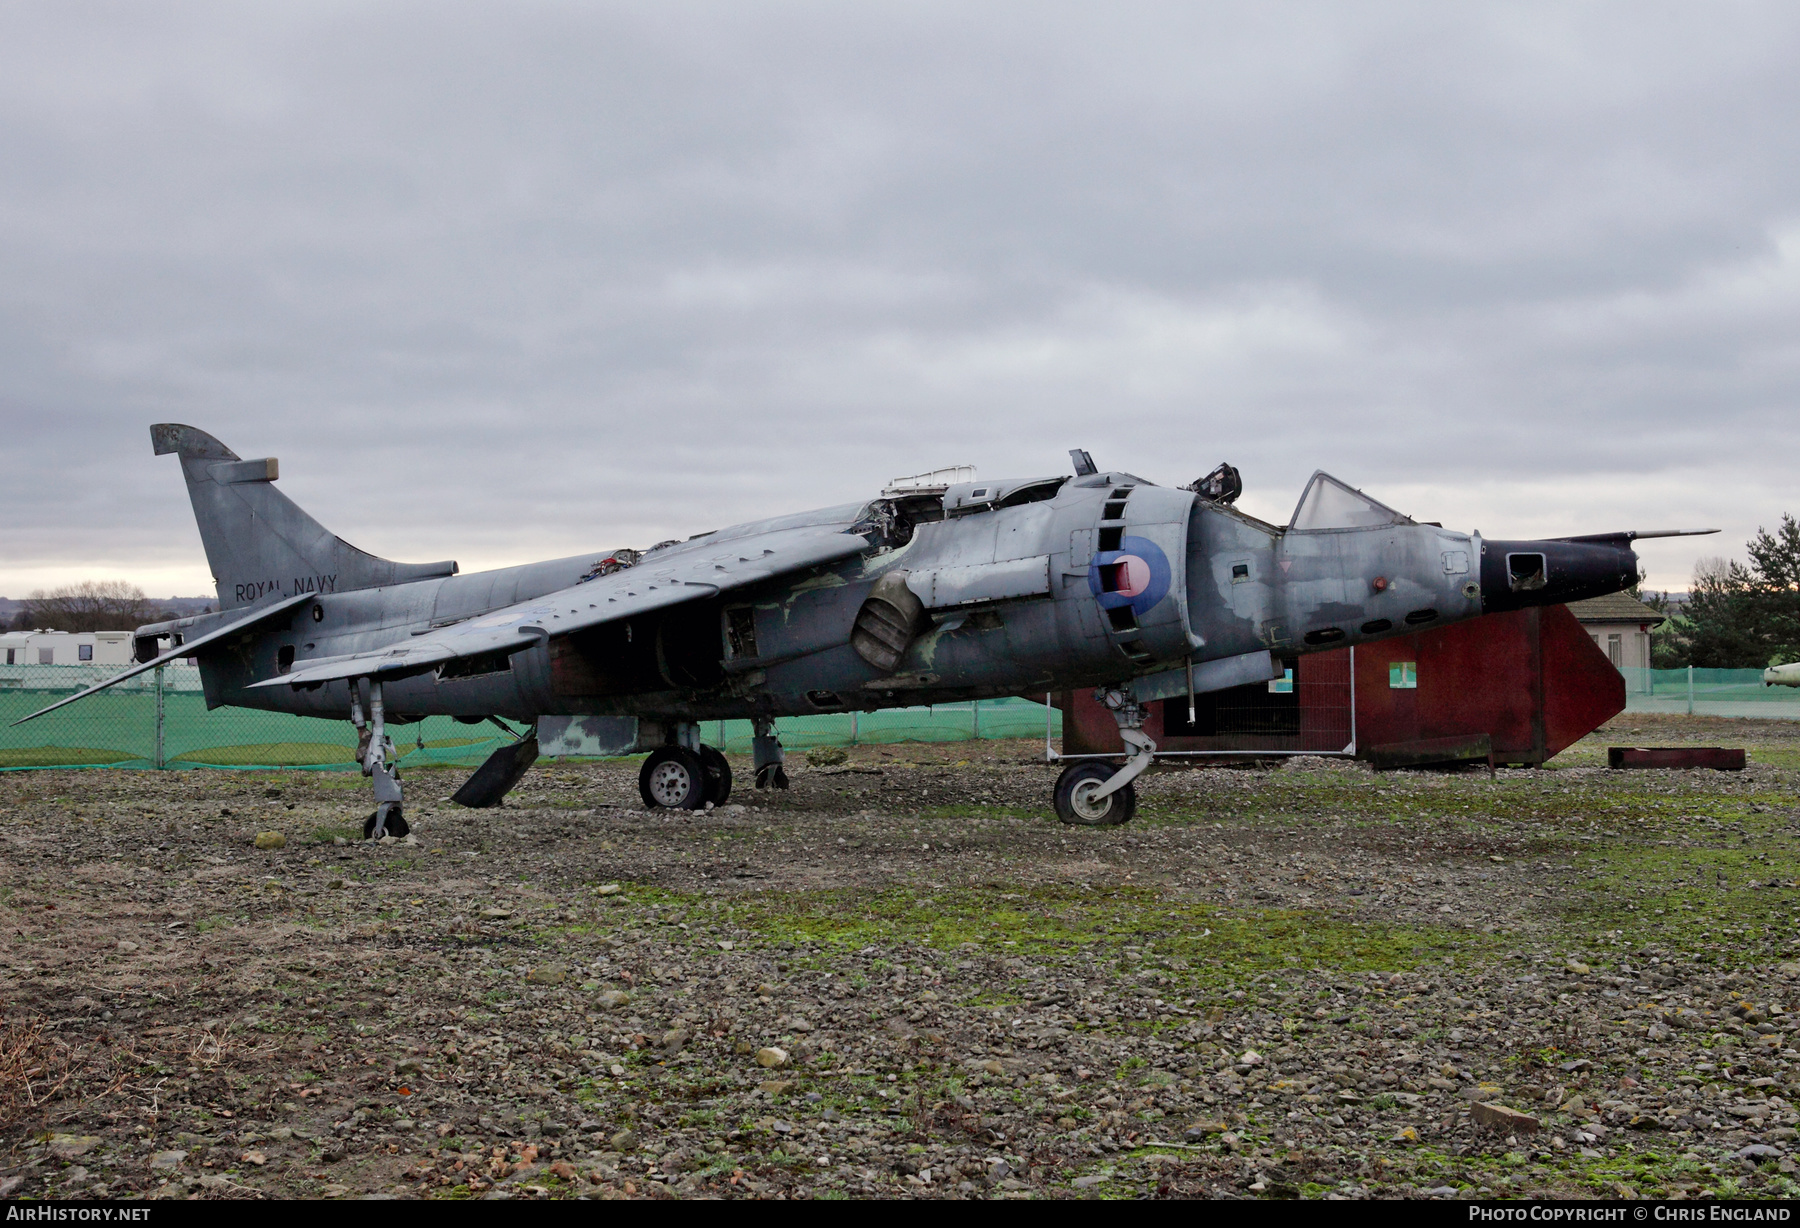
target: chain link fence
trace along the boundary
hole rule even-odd
[[[1621,670],[1626,680],[1628,712],[1687,714],[1774,719],[1800,719],[1800,688],[1764,685],[1762,669],[1700,669],[1655,670],[1629,667]]]
[[[348,722],[231,707],[207,711],[196,666],[173,665],[152,671],[19,727],[11,723],[114,674],[116,666],[0,666],[0,770],[79,767],[356,769],[356,733]],[[793,750],[832,745],[1060,736],[1061,713],[1040,703],[1010,698],[867,713],[834,713],[779,719],[776,723],[784,744]],[[510,736],[486,722],[471,725],[446,716],[388,727],[403,763],[476,765],[525,729],[509,723]],[[702,739],[728,752],[749,753],[753,733],[749,720],[703,723]]]

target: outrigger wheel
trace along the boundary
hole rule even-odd
[[[760,789],[765,788],[772,788],[786,790],[789,786],[789,780],[782,765],[778,763],[770,763],[758,768],[756,774],[756,787]]]
[[[1118,765],[1105,762],[1088,762],[1064,769],[1058,780],[1054,792],[1054,804],[1059,820],[1072,825],[1107,826],[1125,824],[1135,815],[1136,800],[1134,784],[1129,782],[1113,793],[1099,798],[1093,797],[1099,788],[1119,770]]]
[[[698,753],[705,781],[705,800],[716,806],[723,806],[730,795],[733,782],[732,770],[726,757],[714,747],[703,745]]]
[[[707,799],[707,779],[701,756],[679,746],[665,746],[649,755],[640,771],[640,793],[647,807],[698,810],[703,808]]]
[[[402,809],[397,803],[389,811],[387,815],[384,834],[403,839],[409,833],[410,829],[403,816]],[[373,837],[377,814],[372,812],[365,821],[363,831],[364,838],[369,839]]]

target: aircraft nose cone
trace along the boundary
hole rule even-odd
[[[1483,612],[1495,612],[1576,601],[1630,589],[1638,580],[1638,559],[1621,538],[1617,543],[1556,541],[1552,540],[1484,541],[1482,546],[1481,581]]]

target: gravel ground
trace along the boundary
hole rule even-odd
[[[740,792],[710,814],[645,813],[631,762],[539,766],[499,811],[465,812],[442,800],[461,776],[427,771],[409,779],[414,837],[377,846],[354,839],[369,807],[361,778],[332,773],[13,772],[0,775],[0,1195],[111,1197],[1149,1197],[1794,1196],[1800,959],[1797,930],[1799,730],[1781,722],[1625,717],[1539,771],[1376,774],[1343,762],[1157,773],[1140,782],[1140,817],[1125,829],[1063,828],[1047,806],[1054,775],[1030,742],[857,747],[842,764],[795,764],[787,793]],[[1748,744],[1746,773],[1606,771],[1605,744]]]

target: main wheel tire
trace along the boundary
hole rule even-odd
[[[1134,784],[1129,783],[1106,797],[1095,799],[1091,795],[1118,770],[1118,765],[1090,762],[1066,768],[1057,781],[1054,794],[1054,803],[1059,819],[1066,824],[1092,826],[1108,826],[1124,824],[1134,816],[1136,804]]]
[[[733,783],[732,770],[726,757],[718,750],[710,746],[702,746],[699,753],[705,784],[705,800],[716,806],[724,806],[730,795]]]
[[[640,793],[647,807],[695,810],[703,808],[706,800],[705,773],[699,756],[681,747],[662,747],[647,758],[640,772]]]
[[[385,827],[385,834],[404,839],[411,829],[405,820],[400,806],[395,806],[389,813]],[[364,838],[369,839],[373,837],[377,814],[372,812],[364,822]]]

